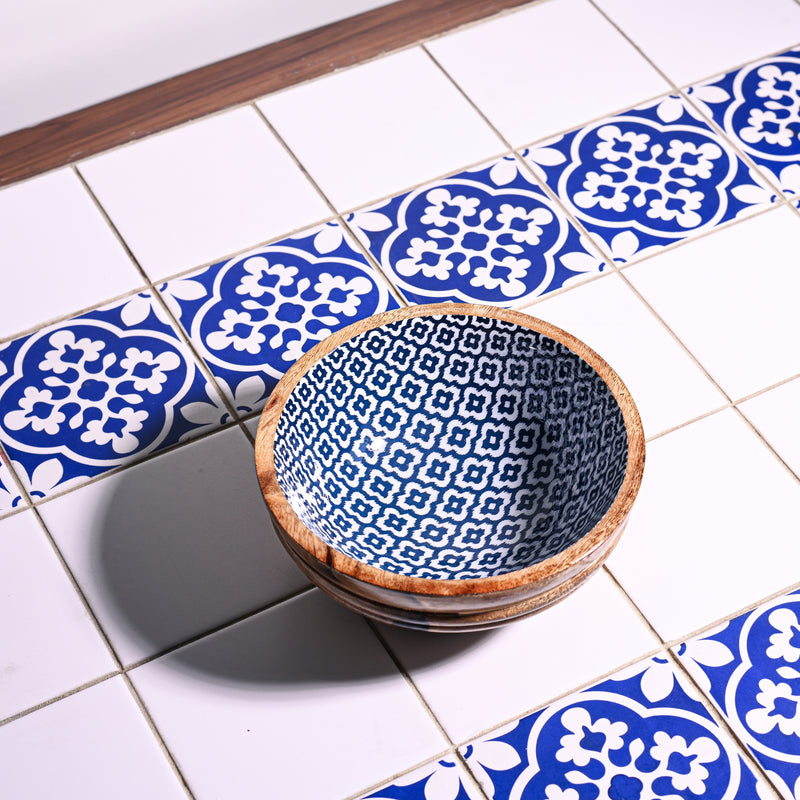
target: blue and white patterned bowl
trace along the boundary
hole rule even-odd
[[[336,333],[305,354],[283,377],[263,412],[257,436],[256,465],[263,492],[279,537],[308,577],[333,597],[361,613],[386,622],[433,630],[477,630],[537,611],[578,586],[602,563],[621,533],[640,484],[644,461],[644,439],[639,415],[625,385],[599,356],[566,332],[524,314],[486,306],[441,304],[394,310],[363,320]]]

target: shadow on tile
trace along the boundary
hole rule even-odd
[[[382,648],[362,620],[316,592],[285,602],[280,601],[310,585],[281,547],[273,531],[255,479],[251,447],[235,428],[155,459],[78,492],[87,492],[82,503],[60,508],[60,518],[48,523],[54,530],[70,516],[69,529],[56,538],[90,540],[85,556],[66,555],[123,662],[130,664],[213,630],[273,603],[277,606],[172,654],[168,657],[195,671],[246,682],[275,682],[358,681],[397,671],[390,660],[361,658],[363,648]],[[451,658],[480,642],[480,635],[455,636],[446,648],[429,648],[433,662]]]

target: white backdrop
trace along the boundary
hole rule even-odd
[[[386,4],[389,0],[5,0],[0,5],[0,135],[20,129],[260,46]]]

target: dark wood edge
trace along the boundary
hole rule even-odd
[[[96,105],[0,137],[0,186],[16,182],[203,116],[259,98],[270,93],[401,48],[459,26],[526,3],[531,0],[402,0],[198,69]]]
[[[276,526],[314,558],[340,573],[356,580],[391,590],[431,595],[479,594],[513,590],[533,583],[553,581],[557,576],[568,577],[580,571],[587,563],[604,557],[624,527],[642,481],[645,461],[645,439],[640,415],[627,387],[607,362],[577,337],[545,321],[520,312],[487,305],[451,303],[438,303],[390,310],[356,322],[326,338],[302,356],[285,374],[273,391],[262,413],[256,436],[255,456],[256,470],[262,493]],[[594,368],[606,384],[619,404],[628,437],[628,458],[625,476],[614,502],[597,525],[577,542],[554,556],[527,568],[496,576],[459,580],[439,580],[398,575],[357,561],[330,547],[305,526],[296,514],[280,487],[275,470],[273,448],[275,435],[284,406],[299,380],[322,358],[343,343],[364,332],[400,320],[439,314],[479,316],[503,320],[544,334],[566,346]]]

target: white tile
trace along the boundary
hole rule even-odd
[[[646,437],[662,432],[726,404],[725,398],[663,326],[619,276],[611,274],[601,279],[573,289],[525,309],[526,313],[546,320],[572,333],[600,354],[620,376],[630,391],[642,417]]]
[[[0,295],[0,338],[11,336],[56,318],[66,316],[142,286],[144,281],[91,197],[72,170],[62,169],[0,191],[0,258],[5,278]]]
[[[11,716],[117,669],[115,663],[62,566],[30,510],[0,521],[0,627],[2,642],[0,649],[0,719]]]
[[[797,254],[800,250],[800,219],[787,208],[778,208],[693,241],[626,269],[626,276],[734,401],[800,373],[800,320],[796,300],[800,293],[800,272],[797,268]]]
[[[416,47],[265,98],[258,105],[333,204],[343,211],[503,152],[507,148],[423,50]]]
[[[123,147],[81,163],[79,168],[143,268],[154,281],[201,264],[216,260],[331,215],[327,206],[254,109],[248,107],[214,116]]]
[[[756,427],[796,475],[800,478],[800,422],[797,417],[800,406],[800,379],[796,379],[739,404],[739,408]]]
[[[440,753],[447,745],[380,644],[360,617],[346,610],[315,590],[132,671],[131,677],[197,799],[221,797],[231,800],[261,796],[307,800],[345,797]]]
[[[30,800],[50,800],[54,798],[80,798],[84,800],[140,800],[145,797],[163,800],[185,800],[186,796],[177,778],[122,679],[113,678],[64,699],[0,728],[0,797]]]
[[[383,626],[382,633],[453,740],[459,742],[542,704],[656,648],[658,643],[608,576],[601,571],[574,593],[555,605],[534,616],[485,633],[433,637],[428,634]]]
[[[273,531],[255,475],[253,446],[237,426],[157,457],[42,505],[40,511],[123,663],[128,664],[282,598],[308,584],[283,549]]]
[[[607,564],[652,624],[667,641],[682,637],[797,581],[800,550],[796,521],[800,515],[800,486],[733,409],[727,409],[649,443],[643,484],[621,543]]]
[[[437,760],[396,778],[376,791],[370,790],[359,800],[387,800],[398,795],[403,798],[415,798],[436,800],[485,800],[486,795],[481,792],[461,764],[455,755],[448,754]]]
[[[793,0],[761,0],[756,5],[748,0],[653,0],[644,4],[638,0],[597,0],[597,5],[678,85],[683,85],[779,50],[786,49],[800,40],[800,6]]]
[[[586,0],[551,0],[432,41],[427,48],[514,148],[573,127],[607,113],[630,106],[669,90],[669,85],[620,33]]]

